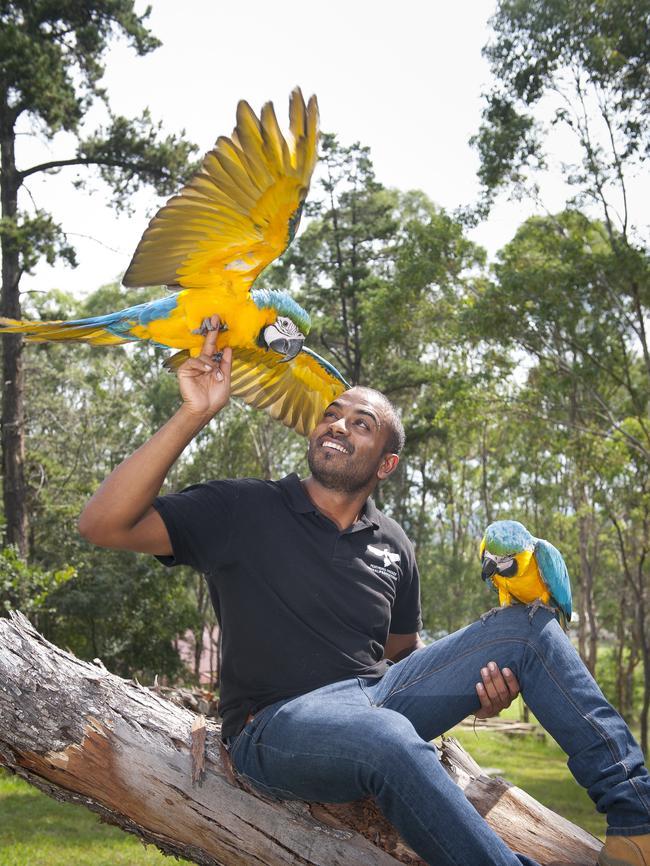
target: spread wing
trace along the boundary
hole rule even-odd
[[[252,406],[265,410],[273,417],[302,435],[308,436],[321,418],[326,407],[350,386],[330,363],[304,346],[300,353],[291,362],[285,362],[275,353],[256,348],[234,351],[231,381],[231,393]]]
[[[296,357],[288,362],[284,362],[279,354],[258,347],[248,348],[234,348],[231,377],[231,393],[253,407],[266,410],[271,416],[302,435],[308,436],[322,416],[326,407],[350,386],[333,365],[305,346]],[[164,366],[170,370],[175,370],[190,356],[186,350],[177,353],[166,360]]]
[[[300,89],[296,88],[290,96],[290,135],[285,139],[281,132],[271,103],[264,104],[259,120],[245,100],[238,103],[236,128],[230,138],[220,137],[193,179],[156,214],[143,235],[123,280],[125,286],[168,285],[199,289],[225,285],[238,294],[247,292],[260,272],[286,249],[295,234],[317,156],[318,132],[318,110],[316,98],[312,96],[306,106]]]
[[[550,542],[538,538],[534,551],[540,573],[551,595],[565,615],[569,622],[571,618],[572,606],[572,595],[569,576],[564,560],[560,552]]]

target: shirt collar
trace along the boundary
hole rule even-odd
[[[297,474],[292,473],[277,482],[284,494],[290,507],[298,513],[320,513],[315,505],[307,495]],[[362,510],[359,522],[379,529],[379,512],[372,498],[368,498]]]
[[[295,511],[299,513],[319,513],[316,507],[307,495],[297,474],[292,473],[277,482],[284,494],[290,507]]]

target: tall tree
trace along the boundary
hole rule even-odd
[[[558,167],[581,201],[597,202],[612,236],[615,229],[626,239],[630,228],[628,184],[650,151],[650,64],[650,0],[603,0],[596,5],[588,0],[539,0],[535,3],[518,0],[499,0],[496,13],[491,22],[495,34],[484,50],[495,79],[486,99],[482,125],[475,139],[481,158],[480,176],[488,199],[502,186],[522,185],[530,189],[529,181],[534,181],[535,170],[547,167],[549,133],[559,125],[569,136],[576,144],[577,164],[566,157]]]
[[[369,300],[386,278],[384,267],[396,228],[393,210],[397,197],[376,181],[369,148],[360,145],[342,146],[331,133],[322,137],[318,183],[308,207],[308,214],[314,218],[283,258],[283,264],[269,277],[286,282],[289,273],[297,279],[301,298],[308,309],[315,312],[312,331],[343,374],[353,385],[367,380],[369,372],[364,354],[364,326]]]
[[[133,0],[5,0],[0,5],[0,98],[1,204],[0,241],[2,252],[2,315],[18,319],[21,314],[19,281],[43,256],[51,263],[59,256],[74,265],[75,253],[53,216],[39,209],[29,212],[21,209],[20,190],[28,177],[71,166],[94,167],[113,192],[113,206],[126,207],[128,196],[145,183],[152,184],[160,194],[170,194],[187,171],[189,156],[195,148],[176,135],[163,137],[146,110],[139,118],[130,119],[112,114],[101,81],[104,70],[103,59],[112,37],[124,36],[139,56],[152,51],[160,44],[144,24],[150,10],[136,15]],[[21,336],[6,336],[2,343],[2,423],[3,493],[7,542],[15,544],[24,556],[28,550],[28,517],[24,467],[24,379]],[[16,145],[20,124],[28,124],[47,142],[60,132],[72,133],[77,142],[76,151],[66,158],[49,160],[26,167],[19,167]],[[107,125],[87,134],[82,123],[91,106],[102,102],[109,118]]]

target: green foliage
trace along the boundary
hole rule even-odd
[[[15,217],[4,217],[0,219],[0,237],[18,252],[20,273],[31,273],[41,258],[45,258],[48,264],[53,265],[57,259],[65,259],[73,268],[77,264],[74,248],[68,243],[66,235],[50,215],[38,209],[33,216],[19,212]]]
[[[161,45],[144,26],[150,10],[139,16],[133,11],[133,0],[63,0],[54,5],[46,0],[12,0],[3,3],[0,12],[0,76],[7,105],[16,117],[25,110],[41,122],[44,133],[50,137],[60,130],[76,132],[93,99],[106,96],[98,85],[103,73],[103,56],[111,39],[118,35],[125,37],[140,56]]]
[[[196,147],[184,140],[184,130],[179,136],[171,135],[161,138],[162,123],[153,123],[149,110],[145,110],[139,118],[112,117],[108,128],[101,128],[92,136],[80,142],[77,154],[79,162],[97,166],[100,176],[113,192],[112,203],[118,211],[129,209],[129,198],[144,184],[149,184],[161,195],[170,195],[176,191],[180,181],[186,181],[197,168],[189,159]],[[85,187],[86,180],[82,178],[76,182],[76,187]]]
[[[69,166],[94,166],[113,193],[113,206],[128,209],[128,196],[145,184],[150,184],[161,194],[170,194],[192,169],[188,158],[197,149],[180,135],[161,136],[161,124],[154,123],[147,109],[135,120],[109,114],[109,123],[89,135],[80,127],[91,105],[102,102],[108,109],[107,96],[100,83],[104,70],[103,59],[111,39],[124,37],[141,56],[153,50],[161,43],[145,28],[149,10],[138,16],[133,10],[133,0],[66,0],[54,6],[44,0],[36,2],[12,2],[3,4],[0,13],[0,66],[3,161],[3,209],[0,235],[5,255],[10,254],[7,266],[12,291],[16,291],[21,272],[29,272],[42,256],[51,264],[58,256],[75,265],[74,252],[61,228],[50,215],[38,209],[33,217],[19,212],[17,198],[20,187],[28,176]],[[35,125],[39,134],[49,140],[62,131],[75,134],[78,144],[75,154],[63,159],[48,160],[19,171],[15,166],[16,124],[23,116]],[[82,187],[88,180],[82,176],[76,183]]]
[[[532,4],[523,0],[501,0],[492,21],[495,36],[484,51],[497,82],[486,96],[482,127],[474,140],[481,157],[481,178],[488,196],[500,186],[523,180],[529,168],[543,167],[546,128],[535,120],[535,113],[544,98],[553,97],[553,123],[573,132],[583,154],[582,171],[567,165],[567,181],[588,187],[600,201],[605,183],[621,181],[625,163],[647,157],[650,140],[650,125],[648,119],[648,24],[650,9],[647,0],[605,0],[596,4],[583,0],[547,0]],[[592,134],[597,115],[604,126],[605,137],[601,141]],[[589,114],[593,103],[594,115]]]
[[[36,621],[40,614],[53,612],[55,601],[52,595],[77,575],[73,566],[67,566],[55,571],[49,571],[23,561],[14,548],[9,546],[0,550],[0,610],[6,613],[10,610],[19,610]]]

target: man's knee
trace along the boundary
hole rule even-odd
[[[536,640],[539,636],[552,640],[563,635],[563,631],[558,621],[554,610],[547,607],[539,607],[535,609],[533,605],[513,604],[498,609],[482,620],[478,621],[476,625],[503,637],[517,637]]]

